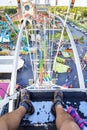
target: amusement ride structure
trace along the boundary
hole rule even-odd
[[[34,43],[33,41],[32,44],[32,48],[34,52],[35,53],[30,54],[30,60],[32,68],[33,76],[33,84],[29,86],[26,88],[32,92],[39,92],[37,93],[44,92],[42,93],[46,92],[51,93],[49,92],[54,92],[56,88],[58,88],[62,89],[67,92],[86,92],[85,83],[84,85],[84,80],[80,64],[80,62],[77,50],[71,33],[68,27],[67,22],[67,18],[71,7],[75,6],[74,5],[75,0],[70,0],[69,3],[66,16],[65,15],[65,20],[58,16],[59,21],[61,21],[62,26],[63,24],[62,31],[59,26],[55,28],[55,26],[53,26],[52,28],[51,23],[53,19],[53,25],[55,25],[55,17],[58,17],[54,14],[50,14],[44,5],[43,6],[42,12],[45,8],[46,14],[43,13],[41,14],[38,13],[38,17],[41,17],[39,23],[37,21],[37,13],[34,15],[36,15],[36,18],[35,16],[27,17],[25,17],[30,15],[24,15],[24,10],[22,10],[23,16],[23,22],[19,31],[16,27],[15,29],[15,27],[11,21],[8,15],[6,13],[6,19],[8,24],[14,31],[18,36],[14,57],[13,67],[10,85],[9,84],[10,90],[10,97],[7,97],[2,100],[0,104],[0,108],[1,108],[9,102],[9,111],[12,111],[13,109],[14,99],[17,99],[19,92],[15,93],[16,80],[17,74],[17,63],[19,55],[20,45],[21,47],[21,42],[25,42],[27,44],[28,50],[31,50],[30,44],[28,40],[28,32],[29,34],[31,30],[32,31],[35,37]],[[61,57],[59,57],[59,52],[63,53],[63,37],[65,29],[68,35],[73,52],[74,57],[78,75],[79,83],[80,88],[73,88],[69,89],[62,86],[57,85],[52,82],[52,77],[53,73],[57,73],[57,68],[62,65],[57,63],[57,60],[62,62],[63,63],[66,61]],[[54,34],[56,30],[57,32],[61,31],[61,34],[60,39],[58,42],[58,47],[57,47],[55,55],[53,55],[53,48],[55,40],[54,39]],[[26,22],[29,18],[31,21],[35,21],[37,23],[34,23],[33,28],[32,28],[28,30],[26,26]],[[63,70],[67,72],[68,68],[69,69],[71,68],[68,66],[64,66],[64,65],[61,67],[65,67],[66,70]],[[25,11],[26,9],[28,13],[29,11],[29,5],[26,5]],[[52,32],[53,33],[52,37],[51,41],[49,37],[49,36]],[[37,0],[36,3],[35,7],[37,10],[37,12],[38,12],[39,9],[37,7]],[[23,35],[24,31],[26,34],[26,39]],[[45,2],[47,3],[45,4],[49,5],[49,0]],[[56,6],[58,5],[58,1],[56,1]],[[21,8],[24,9],[24,7]],[[40,10],[41,12],[41,7]]]

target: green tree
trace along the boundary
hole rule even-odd
[[[13,23],[17,25],[22,23],[19,22],[21,21],[14,21]]]
[[[82,11],[81,16],[83,17],[87,17],[87,10],[83,10],[85,11]]]
[[[83,36],[79,38],[79,42],[83,44],[84,42],[84,36]]]
[[[74,20],[76,19],[77,15],[77,9],[75,9]]]
[[[0,14],[0,19],[1,21],[2,17]]]
[[[10,35],[11,39],[11,40],[15,41],[13,42],[16,43],[17,37],[15,33],[13,32],[12,31]]]
[[[10,14],[14,14],[17,13],[17,8],[5,8],[4,12],[5,10],[5,14],[6,13],[10,15]]]

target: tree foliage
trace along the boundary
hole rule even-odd
[[[81,36],[79,39],[80,44],[81,43],[84,43],[84,36]]]
[[[0,11],[3,11],[3,15],[5,15],[5,13],[10,14],[8,15],[12,14],[11,15],[16,13],[17,11],[17,7],[13,6],[0,6]]]
[[[11,39],[15,42],[13,43],[16,43],[17,37],[15,33],[13,32],[12,31],[10,35]]]
[[[0,19],[1,21],[2,17],[0,14]]]
[[[87,17],[87,10],[83,10],[81,14],[82,17]]]
[[[75,15],[74,19],[75,17],[76,19],[77,14],[81,14],[81,16],[86,17],[87,17],[87,7],[75,7],[70,9],[70,13],[74,13]],[[57,6],[56,9],[56,11],[60,13],[65,14],[67,10],[67,7],[65,6]],[[56,6],[52,6],[50,9],[51,12],[54,13],[55,7]]]
[[[10,15],[10,14],[14,14],[17,13],[17,9],[15,8],[11,9],[13,8],[5,8],[4,12],[5,10],[5,14],[6,13]]]
[[[12,23],[17,25],[21,23],[20,21],[15,21]]]

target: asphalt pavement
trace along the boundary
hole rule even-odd
[[[79,55],[80,60],[82,57],[82,60],[85,54],[86,52],[87,54],[87,36],[80,31],[77,30],[73,27],[69,26],[69,27],[71,31],[73,36],[76,36],[77,39],[81,38],[83,35],[84,39],[84,44],[80,43],[79,41],[77,45],[76,43],[77,50]],[[85,85],[87,88],[87,65],[84,69],[82,68],[84,79]]]

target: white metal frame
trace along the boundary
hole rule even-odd
[[[60,17],[58,15],[58,17],[62,22],[64,26],[63,27],[60,40],[59,45],[57,49],[57,51],[54,61],[54,65],[56,62],[57,54],[58,54],[61,44],[63,35],[64,33],[64,31],[65,27],[68,34],[69,38],[71,42],[72,47],[75,59],[76,66],[78,75],[79,82],[80,88],[85,89],[85,85],[83,75],[81,68],[79,57],[76,47],[75,43],[73,39],[73,37],[70,31],[70,28],[69,30],[67,23],[66,25],[67,20],[71,5],[72,0],[69,0],[69,5],[67,10],[67,14],[65,18],[65,20],[64,20]]]
[[[16,48],[13,62],[13,67],[11,79],[10,88],[10,95],[13,95],[15,91],[16,82],[17,72],[17,68],[18,62],[19,52],[20,46],[22,39],[22,35],[24,27],[25,27],[26,19],[24,19],[24,20],[19,33],[16,45]],[[13,100],[10,100],[9,105],[9,112],[13,110],[14,108],[14,104]]]
[[[68,34],[71,44],[74,55],[76,65],[78,76],[79,84],[81,89],[85,89],[85,86],[84,79],[81,67],[78,53],[76,47],[73,37],[67,24],[66,25],[66,30]],[[63,19],[59,17],[63,24],[64,24],[64,20]]]

